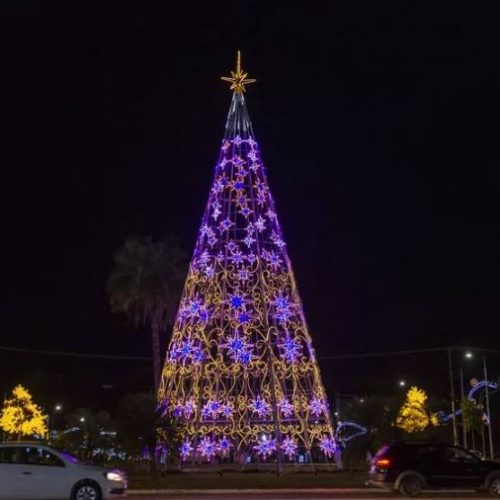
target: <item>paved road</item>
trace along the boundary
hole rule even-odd
[[[171,495],[130,495],[129,500],[234,500],[303,500],[327,500],[331,499],[338,500],[347,499],[345,500],[357,499],[376,500],[389,498],[394,500],[403,497],[399,497],[392,493],[381,492],[365,494],[322,494],[312,493],[302,494],[298,492],[287,494],[246,494],[237,496],[224,494],[208,495],[179,495],[175,496]],[[418,498],[427,499],[445,500],[452,498],[456,500],[463,499],[468,500],[491,499],[491,497],[469,493],[452,493],[445,494],[427,493]]]

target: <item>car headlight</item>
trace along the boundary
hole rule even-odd
[[[105,473],[106,480],[107,479],[111,481],[123,481],[124,479],[123,475],[121,473],[114,471],[113,471]]]

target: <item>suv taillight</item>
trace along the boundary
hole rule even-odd
[[[391,465],[391,460],[387,458],[379,458],[375,460],[375,464],[377,467],[384,468],[389,468]]]

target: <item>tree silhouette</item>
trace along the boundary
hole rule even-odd
[[[117,250],[114,255],[114,264],[107,283],[107,288],[112,311],[126,314],[137,324],[149,324],[151,335],[154,376],[154,386],[156,391],[159,385],[161,365],[160,354],[160,332],[170,325],[178,302],[184,273],[184,265],[185,255],[174,237],[158,243],[152,241],[151,237],[145,237],[133,236],[128,238],[122,247]]]

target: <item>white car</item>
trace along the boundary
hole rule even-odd
[[[73,500],[100,500],[119,497],[125,494],[127,486],[126,476],[120,471],[80,463],[74,456],[39,443],[21,442],[2,442],[0,446],[0,499],[43,499],[54,500],[58,499]]]

